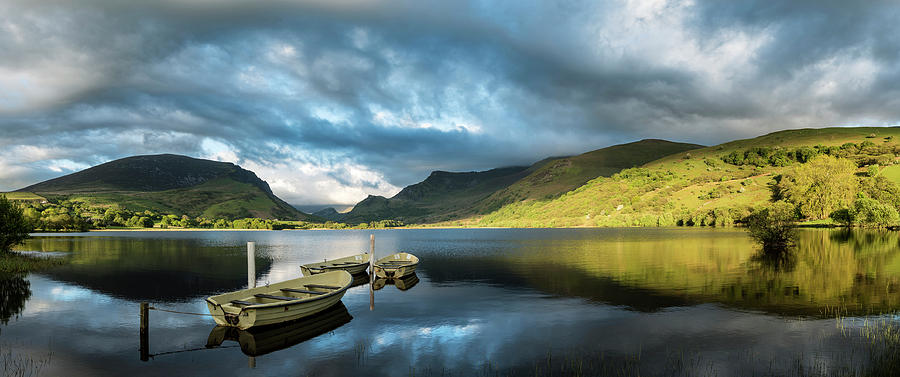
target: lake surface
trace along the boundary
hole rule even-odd
[[[72,263],[43,272],[0,278],[0,361],[38,364],[42,373],[72,376],[137,375],[314,375],[318,376],[537,375],[584,373],[698,375],[794,374],[800,370],[831,372],[864,370],[872,363],[854,330],[869,324],[861,316],[896,323],[900,300],[900,238],[896,232],[829,230],[803,230],[796,253],[785,261],[759,257],[756,247],[741,229],[676,229],[474,229],[418,230],[107,232],[37,235],[18,250],[62,252]],[[142,362],[139,351],[139,302],[182,312],[207,313],[204,297],[246,287],[246,241],[257,242],[257,284],[264,285],[302,276],[298,265],[368,251],[369,234],[375,234],[378,256],[405,250],[422,259],[415,277],[396,281],[377,281],[372,311],[366,277],[345,294],[342,305],[323,316],[261,331],[234,331],[216,327],[211,317],[150,311],[150,359]],[[832,318],[838,310],[845,319]]]

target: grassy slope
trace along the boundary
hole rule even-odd
[[[117,204],[133,211],[151,210],[159,213],[232,219],[246,217],[316,221],[322,219],[300,212],[274,195],[267,184],[251,172],[231,163],[192,158],[178,155],[163,154],[159,155],[134,156],[112,161],[61,177],[38,183],[21,190],[34,192],[56,200],[75,200],[102,207]]]
[[[554,197],[580,186],[597,176],[608,176],[623,169],[639,165],[670,154],[703,147],[695,144],[676,143],[660,140],[644,140],[636,142],[609,147],[585,153],[578,156],[546,159],[538,162],[527,168],[504,168],[481,172],[456,173],[436,172],[420,183],[409,186],[392,198],[370,197],[360,203],[342,219],[349,222],[360,222],[384,219],[398,219],[410,223],[432,223],[468,217],[477,213],[488,213],[510,203],[525,199],[545,199]]]
[[[828,128],[781,131],[752,139],[738,140],[720,145],[691,151],[687,153],[679,153],[645,164],[641,173],[633,176],[594,179],[586,184],[557,198],[549,200],[527,200],[516,202],[484,216],[474,216],[458,223],[462,225],[539,227],[550,226],[619,226],[654,225],[658,222],[668,224],[676,214],[721,208],[753,206],[765,203],[770,197],[768,186],[773,177],[791,167],[771,167],[759,168],[726,164],[719,158],[733,151],[754,147],[790,147],[822,145],[840,145],[848,142],[859,143],[867,140],[887,144],[896,144],[900,134],[900,128]],[[716,190],[723,195],[717,198],[698,198]],[[652,176],[668,178],[652,180]],[[877,138],[866,138],[873,133]]]
[[[151,192],[131,192],[127,191],[115,192],[73,194],[67,197],[71,200],[81,201],[98,207],[118,205],[133,211],[149,210],[171,214],[185,214],[192,217],[200,216],[210,218],[234,218],[251,217],[289,219],[297,216],[294,212],[277,203],[256,187],[248,183],[237,182],[227,178],[218,178],[193,187]]]
[[[7,199],[12,200],[39,201],[47,200],[44,197],[30,192],[0,192],[0,194],[6,197]]]
[[[523,200],[542,199],[549,199],[579,187],[596,177],[607,177],[624,169],[641,165],[665,156],[704,147],[700,145],[649,139],[605,148],[585,153],[577,156],[546,160],[535,165],[532,172],[526,177],[503,189],[496,192],[478,204],[476,209],[478,213],[488,213],[508,204]]]

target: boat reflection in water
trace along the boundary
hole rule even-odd
[[[243,353],[254,357],[263,355],[290,347],[334,330],[350,322],[352,318],[344,304],[339,303],[324,311],[300,320],[273,325],[251,328],[247,330],[241,330],[236,327],[216,326],[210,333],[207,341],[206,348],[213,348],[221,346],[224,341],[233,341],[238,342]]]
[[[373,285],[374,289],[377,290],[383,289],[385,285],[389,284],[394,285],[398,290],[405,291],[410,289],[417,284],[418,284],[419,280],[418,276],[414,273],[410,274],[400,278],[387,278],[377,277]]]
[[[350,286],[351,288],[369,283],[370,279],[369,274],[364,272],[364,273],[352,275],[352,281]]]

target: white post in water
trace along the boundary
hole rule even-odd
[[[374,310],[374,289],[375,273],[374,269],[375,255],[375,241],[374,234],[370,234],[370,264],[369,268],[370,274],[370,311]]]
[[[248,268],[247,272],[248,284],[248,288],[256,288],[255,267],[255,242],[247,242],[247,264]]]

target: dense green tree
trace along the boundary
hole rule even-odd
[[[130,218],[126,221],[125,226],[130,227],[136,228],[137,227],[141,227],[140,221],[140,217],[139,217],[135,215]]]
[[[845,208],[834,211],[830,214],[830,218],[837,222],[846,226],[852,225],[855,221],[854,211]]]
[[[888,227],[897,226],[900,221],[900,217],[896,208],[890,205],[882,203],[874,199],[863,196],[854,201],[853,216],[856,223],[863,226],[878,227]]]
[[[21,207],[15,203],[7,199],[5,195],[0,195],[0,254],[8,253],[13,246],[23,243],[29,237],[29,233],[33,230],[30,223],[24,215]]]
[[[888,204],[896,208],[900,208],[900,186],[880,174],[871,178],[861,179],[860,184],[859,191],[871,198],[876,200],[881,203]]]
[[[140,217],[140,218],[138,222],[139,226],[143,227],[144,228],[151,228],[155,225],[154,224],[153,220],[149,217]]]
[[[795,207],[790,203],[780,201],[771,204],[769,207],[759,210],[748,216],[747,223],[749,233],[752,238],[762,245],[764,251],[769,252],[778,252],[786,250],[793,245],[796,239],[796,231],[794,224],[796,219],[795,214]]]
[[[784,174],[776,189],[786,200],[798,206],[800,212],[804,217],[812,219],[825,219],[835,210],[848,207],[857,191],[858,181],[855,175],[856,167],[852,161],[827,155],[821,155],[811,159],[808,163],[800,165]]]

